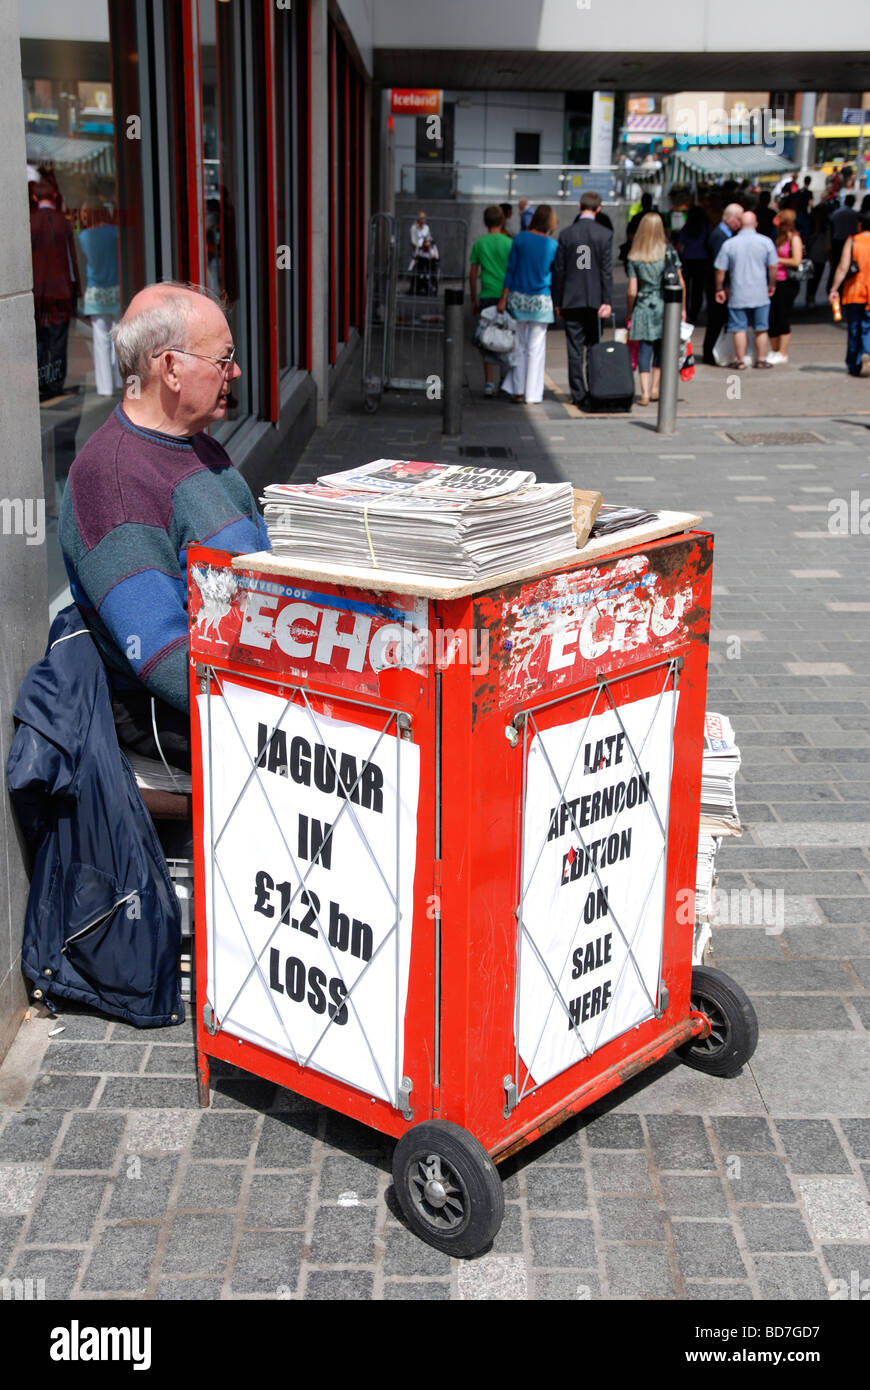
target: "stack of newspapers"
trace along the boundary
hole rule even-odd
[[[379,460],[350,470],[320,477],[315,484],[269,484],[262,498],[272,551],[303,561],[359,569],[421,573],[460,579],[475,579],[570,555],[576,544],[573,521],[573,495],[571,483],[537,484],[534,472],[394,460]]]
[[[732,725],[727,717],[708,711],[705,716],[704,743],[702,766],[701,801],[696,876],[694,963],[701,963],[704,950],[711,937],[711,924],[715,919],[715,865],[716,855],[724,837],[742,833],[736,805],[735,783],[741,760]]]

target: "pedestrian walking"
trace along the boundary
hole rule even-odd
[[[534,208],[526,197],[521,197],[518,201],[518,210],[520,218],[520,230],[525,231],[529,229],[534,212]]]
[[[829,299],[832,304],[841,300],[846,317],[848,333],[846,359],[846,367],[851,376],[870,377],[870,212],[861,212],[859,216],[858,230],[844,245],[839,263],[835,272]]]
[[[816,293],[829,255],[828,240],[830,213],[828,204],[822,199],[812,209],[810,216],[810,233],[807,240],[806,253],[813,266],[813,270],[807,286],[807,308],[815,307]]]
[[[791,333],[791,315],[800,284],[797,272],[803,260],[803,242],[796,230],[796,213],[794,209],[784,209],[778,214],[775,243],[779,260],[776,272],[776,289],[770,304],[770,327],[771,349],[767,356],[767,361],[775,365],[788,363],[788,349]]]
[[[469,280],[472,312],[476,318],[486,308],[496,305],[502,293],[512,242],[504,233],[504,215],[498,205],[489,205],[484,212],[484,223],[488,232],[476,239],[471,248]],[[496,389],[496,373],[502,365],[503,358],[494,353],[481,348],[484,357],[485,395],[492,396]]]
[[[708,365],[717,365],[713,350],[727,322],[728,313],[726,304],[716,299],[716,275],[714,264],[722,245],[740,230],[743,209],[740,204],[732,202],[725,207],[721,220],[711,231],[708,238],[710,254],[706,291],[707,313],[707,325],[703,344],[702,361]]]
[[[755,331],[756,368],[772,368],[766,359],[769,348],[769,325],[770,299],[775,291],[778,254],[772,241],[758,233],[755,212],[747,211],[742,214],[740,232],[722,244],[714,263],[716,272],[716,299],[721,304],[728,303],[728,328],[734,335],[735,360],[729,365],[739,370],[744,369],[748,327]],[[726,274],[730,275],[730,288],[726,292],[724,284]]]
[[[701,313],[710,264],[709,251],[710,224],[704,207],[696,205],[688,211],[686,223],[677,236],[677,244],[686,284],[687,314],[688,321],[693,324],[697,323]]]
[[[520,232],[513,240],[505,274],[504,287],[498,305],[500,312],[506,308],[517,323],[517,344],[515,362],[502,383],[502,389],[518,402],[539,403],[543,398],[547,325],[554,320],[552,294],[552,268],[558,245],[552,236],[558,224],[556,213],[550,205],[541,204],[536,209],[528,232]]]
[[[833,287],[833,281],[842,253],[845,242],[856,232],[858,224],[858,214],[855,208],[856,198],[854,193],[848,193],[844,199],[843,205],[832,214],[830,224],[831,250],[830,254],[829,295]]]
[[[101,396],[110,396],[122,387],[110,334],[121,314],[118,251],[118,231],[115,220],[100,199],[84,201],[80,210],[81,229],[78,239],[85,265],[85,285],[83,313],[91,321],[96,393]]]
[[[586,350],[599,341],[601,321],[612,313],[612,234],[596,219],[601,201],[599,193],[588,191],[581,196],[579,218],[560,233],[553,267],[552,288],[554,313],[564,321],[570,392],[575,405],[582,405],[588,394],[586,371]]]
[[[30,218],[33,271],[33,291],[36,322],[37,358],[40,400],[45,400],[63,392],[66,375],[69,327],[82,292],[75,244],[69,221],[58,208],[54,188],[48,180],[40,179],[34,187]]]
[[[641,394],[638,402],[642,407],[659,399],[661,343],[664,319],[664,303],[662,281],[667,256],[677,266],[683,293],[682,318],[686,320],[686,289],[677,252],[670,244],[661,215],[652,211],[643,217],[637,230],[628,262],[627,312],[631,322],[631,337],[639,343],[638,366]]]

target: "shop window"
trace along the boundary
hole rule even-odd
[[[522,132],[516,131],[514,137],[514,164],[521,166],[538,165],[540,161],[540,132]]]

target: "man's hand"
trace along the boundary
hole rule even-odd
[[[562,315],[562,311],[560,307],[554,305],[554,315],[556,319],[560,319]]]
[[[597,313],[599,318],[605,319],[610,317],[612,313],[612,306],[609,304],[603,304],[598,307]]]
[[[724,288],[715,292],[715,299],[717,303],[724,305],[727,300],[727,292]]]
[[[776,285],[768,285],[768,296],[772,298],[776,291]]]

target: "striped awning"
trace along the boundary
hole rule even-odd
[[[48,165],[69,171],[92,172],[109,175],[114,172],[114,155],[112,140],[101,141],[26,132],[26,148],[27,162],[35,166]]]
[[[684,150],[677,149],[672,152],[686,170],[702,175],[743,178],[782,174],[800,168],[799,164],[780,155],[771,147],[763,145],[734,145],[730,146],[707,146],[691,147]]]

